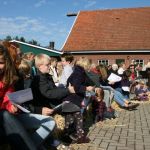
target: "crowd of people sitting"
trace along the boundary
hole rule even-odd
[[[45,142],[57,149],[73,149],[71,146],[65,145],[58,139],[53,136],[53,131],[57,128],[53,115],[57,113],[62,115],[65,119],[65,127],[63,133],[64,138],[68,139],[73,143],[83,143],[91,141],[86,136],[83,126],[84,119],[83,116],[86,113],[89,103],[92,108],[93,123],[102,121],[106,118],[113,118],[118,117],[117,111],[113,109],[111,105],[114,100],[121,108],[132,111],[138,107],[139,103],[134,103],[131,101],[130,94],[135,93],[137,100],[144,101],[148,100],[149,90],[150,87],[146,85],[145,81],[141,78],[139,73],[142,67],[133,63],[128,67],[122,62],[119,67],[116,63],[109,68],[102,64],[99,65],[92,63],[92,61],[85,57],[82,57],[76,60],[74,58],[71,54],[65,53],[61,55],[60,60],[54,57],[51,57],[45,54],[38,54],[36,55],[31,52],[25,53],[23,54],[20,50],[18,44],[4,41],[0,46],[0,116],[2,119],[0,125],[1,143],[8,142],[12,150],[13,149],[32,150],[37,149],[41,150],[46,149]],[[12,103],[8,96],[8,93],[22,90],[32,88],[33,100],[24,103],[21,105],[31,112],[29,113],[24,113]],[[146,71],[149,75],[149,66]],[[148,82],[149,84],[149,77]]]

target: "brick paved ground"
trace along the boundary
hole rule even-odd
[[[140,105],[136,110],[130,111],[124,110],[120,112],[120,114],[119,118],[111,120],[107,120],[102,123],[103,124],[98,123],[90,127],[89,131],[88,136],[91,140],[91,142],[87,144],[78,144],[72,146],[77,150],[150,150],[150,103],[145,102],[147,103],[140,103]]]

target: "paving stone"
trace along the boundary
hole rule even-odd
[[[107,137],[111,138],[113,134],[108,132],[105,134],[105,137]]]
[[[97,150],[99,148],[95,147],[89,147],[88,150]],[[83,150],[83,149],[82,148],[82,150]]]
[[[150,138],[145,138],[143,139],[144,143],[150,143]]]
[[[110,143],[105,142],[101,142],[100,147],[101,148],[107,149],[107,148],[109,144]]]
[[[102,142],[101,141],[100,139],[94,139],[96,140],[92,141],[93,144],[98,145]]]
[[[128,150],[130,148],[126,147],[117,147],[117,150]]]
[[[144,150],[144,145],[143,145],[137,144],[139,145],[135,145],[135,150]]]
[[[127,141],[127,146],[131,145],[135,145],[135,141]]]
[[[99,133],[99,135],[104,136],[106,133],[106,131],[102,131],[102,129]]]
[[[113,135],[111,139],[114,140],[118,141],[119,140],[119,136],[115,136]]]
[[[120,137],[119,142],[119,143],[124,144],[126,145],[127,141],[126,139],[121,139]]]
[[[133,150],[135,149],[135,144],[131,144],[127,145],[127,147]]]
[[[91,143],[88,143],[83,145],[79,145],[74,149],[77,150],[150,150],[150,103],[141,103],[139,107],[137,107],[137,110],[131,111],[124,110],[120,112],[120,114],[119,118],[112,120],[105,120],[102,124],[98,125],[94,125],[89,129],[89,133],[88,136],[91,140]]]
[[[149,149],[150,150],[150,145],[145,145],[145,149]]]
[[[150,130],[143,130],[143,134],[145,135],[149,135],[150,134]]]
[[[107,150],[117,150],[117,147],[115,146],[108,146]]]
[[[136,134],[136,138],[134,139],[139,140],[137,139],[143,140],[143,136],[139,135]]]
[[[114,140],[102,139],[103,142],[112,143],[116,143],[118,142]]]
[[[95,138],[95,136],[90,136],[92,135],[88,136],[92,142]]]
[[[122,128],[121,135],[122,136],[127,136],[128,135],[128,131],[124,131]]]

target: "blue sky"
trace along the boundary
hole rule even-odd
[[[72,12],[77,12],[81,10],[90,10],[109,9],[118,8],[141,7],[150,7],[150,0],[0,0],[0,39],[4,39],[7,35],[11,35],[12,37],[19,36],[19,37],[23,36],[28,41],[33,39],[39,42],[43,46],[48,46],[50,41],[55,41],[55,49],[61,49],[73,24],[75,17],[67,17],[66,14]]]

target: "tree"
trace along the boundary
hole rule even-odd
[[[37,45],[39,43],[35,40],[32,40],[33,45]]]
[[[32,40],[27,43],[34,45],[39,46],[41,45],[36,41],[36,40]]]
[[[7,38],[4,40],[8,41],[11,41],[12,39],[13,38],[9,35],[5,37]]]
[[[26,41],[24,37],[21,37],[20,40],[22,42],[26,42]]]
[[[18,41],[19,41],[19,37],[17,35],[14,39]]]

